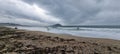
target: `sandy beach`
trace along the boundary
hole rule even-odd
[[[44,32],[38,31],[31,31],[21,30],[8,28],[2,27],[0,27],[0,54],[8,54],[6,53],[11,54],[120,54],[120,40],[105,39],[95,38],[87,38],[74,36],[70,35],[62,34],[57,34]]]

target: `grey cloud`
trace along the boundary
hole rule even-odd
[[[89,18],[93,16],[97,14],[95,13],[98,13],[100,10],[99,5],[95,5],[99,2],[97,0],[97,2],[94,0],[88,1],[90,0],[52,0],[48,1],[42,0],[40,0],[38,1],[34,2],[36,1],[33,2],[32,0],[33,3],[38,3],[39,1],[39,5],[42,6],[46,6],[43,8],[45,8],[50,11],[52,12],[52,14],[63,19],[66,19],[64,21],[65,23],[80,24],[84,22],[89,19],[91,19]],[[25,0],[26,2],[28,1],[31,2],[29,0]]]
[[[48,0],[50,1],[42,0],[24,0],[24,1],[29,3],[31,4],[36,3],[40,6],[44,6],[43,7],[53,13],[51,14],[60,18],[64,19],[64,23],[69,24],[115,24],[119,25],[120,24],[119,19],[120,21],[119,17],[120,17],[119,15],[120,9],[119,3],[120,5],[120,0]]]
[[[26,19],[35,21],[39,21],[38,24],[42,22],[46,24],[46,23],[50,24],[48,23],[54,23],[62,21],[56,17],[55,17],[51,15],[49,15],[49,11],[45,10],[40,7],[39,8],[36,4],[30,5],[26,3],[21,1],[22,0],[8,0],[10,1],[6,0],[4,1],[0,0],[0,8],[1,6],[0,12],[1,16],[6,15],[6,16],[11,18],[12,17],[13,17],[17,19]],[[17,23],[16,21],[15,23]],[[52,20],[49,20],[50,19]]]
[[[9,15],[9,16],[13,16],[17,18],[23,18],[31,20],[37,21],[54,24],[54,23],[71,24],[108,24],[106,25],[111,24],[118,25],[120,24],[119,20],[120,22],[119,16],[120,18],[120,8],[119,3],[120,5],[120,0],[19,0],[26,5],[31,6],[33,6],[35,3],[38,7],[39,8],[43,8],[41,9],[48,11],[45,13],[42,14],[44,15],[40,15],[36,14],[39,13],[34,11],[34,10],[29,9],[29,8],[24,10],[24,8],[22,7],[18,7],[14,6],[14,4],[12,3],[6,3],[2,1],[2,2],[4,4],[0,4],[0,7],[3,7],[0,9],[0,13],[3,14],[3,13]],[[54,19],[51,21],[47,19],[51,19],[52,18]],[[21,4],[17,4],[18,6]],[[43,18],[45,17],[46,19]],[[9,0],[5,0],[7,1]],[[9,6],[7,5],[9,4]],[[0,2],[1,3],[1,0]],[[33,12],[35,13],[32,13]]]

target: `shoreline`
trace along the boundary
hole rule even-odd
[[[57,33],[44,31],[38,31],[25,29],[26,30],[22,29],[18,29],[21,30],[30,32],[34,32],[41,33],[39,32],[51,34],[59,35],[64,36],[63,35],[65,36],[75,38],[73,37],[79,38],[92,39],[96,39],[109,40],[113,40],[120,41],[119,39],[106,38],[102,38],[92,37],[88,37],[84,36],[86,37],[78,35],[67,34]],[[58,36],[57,35],[57,37],[58,37]],[[61,36],[59,36],[59,37],[60,37]]]
[[[5,54],[3,53],[16,54],[20,53],[31,54],[49,54],[47,53],[55,54],[71,54],[69,53],[74,54],[109,54],[111,53],[116,54],[120,54],[120,41],[118,40],[109,39],[97,38],[93,38],[79,37],[70,35],[62,34],[57,34],[45,32],[39,31],[35,31],[21,30],[17,29],[19,30],[8,28],[2,28],[2,29],[0,28],[1,35],[0,38],[0,53]]]
[[[35,27],[30,28],[32,27],[28,28],[30,27],[26,28],[28,27],[23,28],[25,27],[19,27],[21,28],[17,27],[20,29],[24,29],[30,31],[41,31],[51,33],[62,34],[66,34],[74,36],[82,37],[91,38],[95,38],[108,39],[120,40],[120,38],[119,33],[115,33],[114,29],[113,32],[109,32],[99,31],[80,31],[76,32],[78,31],[74,31],[60,30],[55,30],[57,29],[53,30],[55,29],[48,31],[44,28],[40,28],[40,30],[38,26],[37,28]],[[115,37],[116,36],[118,37]]]

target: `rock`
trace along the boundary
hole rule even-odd
[[[4,42],[0,42],[0,50],[4,49],[5,45],[5,43]]]
[[[65,51],[66,50],[61,50],[61,54],[66,54]]]
[[[23,43],[21,42],[16,42],[18,41],[14,42],[14,46],[19,48],[23,47]]]
[[[16,48],[12,45],[11,45],[7,47],[7,51],[9,52],[13,52],[15,49]]]
[[[107,46],[107,49],[110,51],[112,51],[112,48],[109,46]]]

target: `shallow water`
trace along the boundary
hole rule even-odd
[[[43,27],[22,27],[20,26],[17,28],[22,29],[36,31],[41,31],[54,33],[65,34],[69,34],[78,36],[82,37],[86,37],[99,38],[106,38],[111,39],[120,40],[120,29],[118,28],[80,28],[80,30],[76,30],[76,28],[49,28],[49,32],[47,28]],[[12,26],[11,25],[11,27],[12,27]],[[13,28],[14,28],[14,27],[13,26]]]

